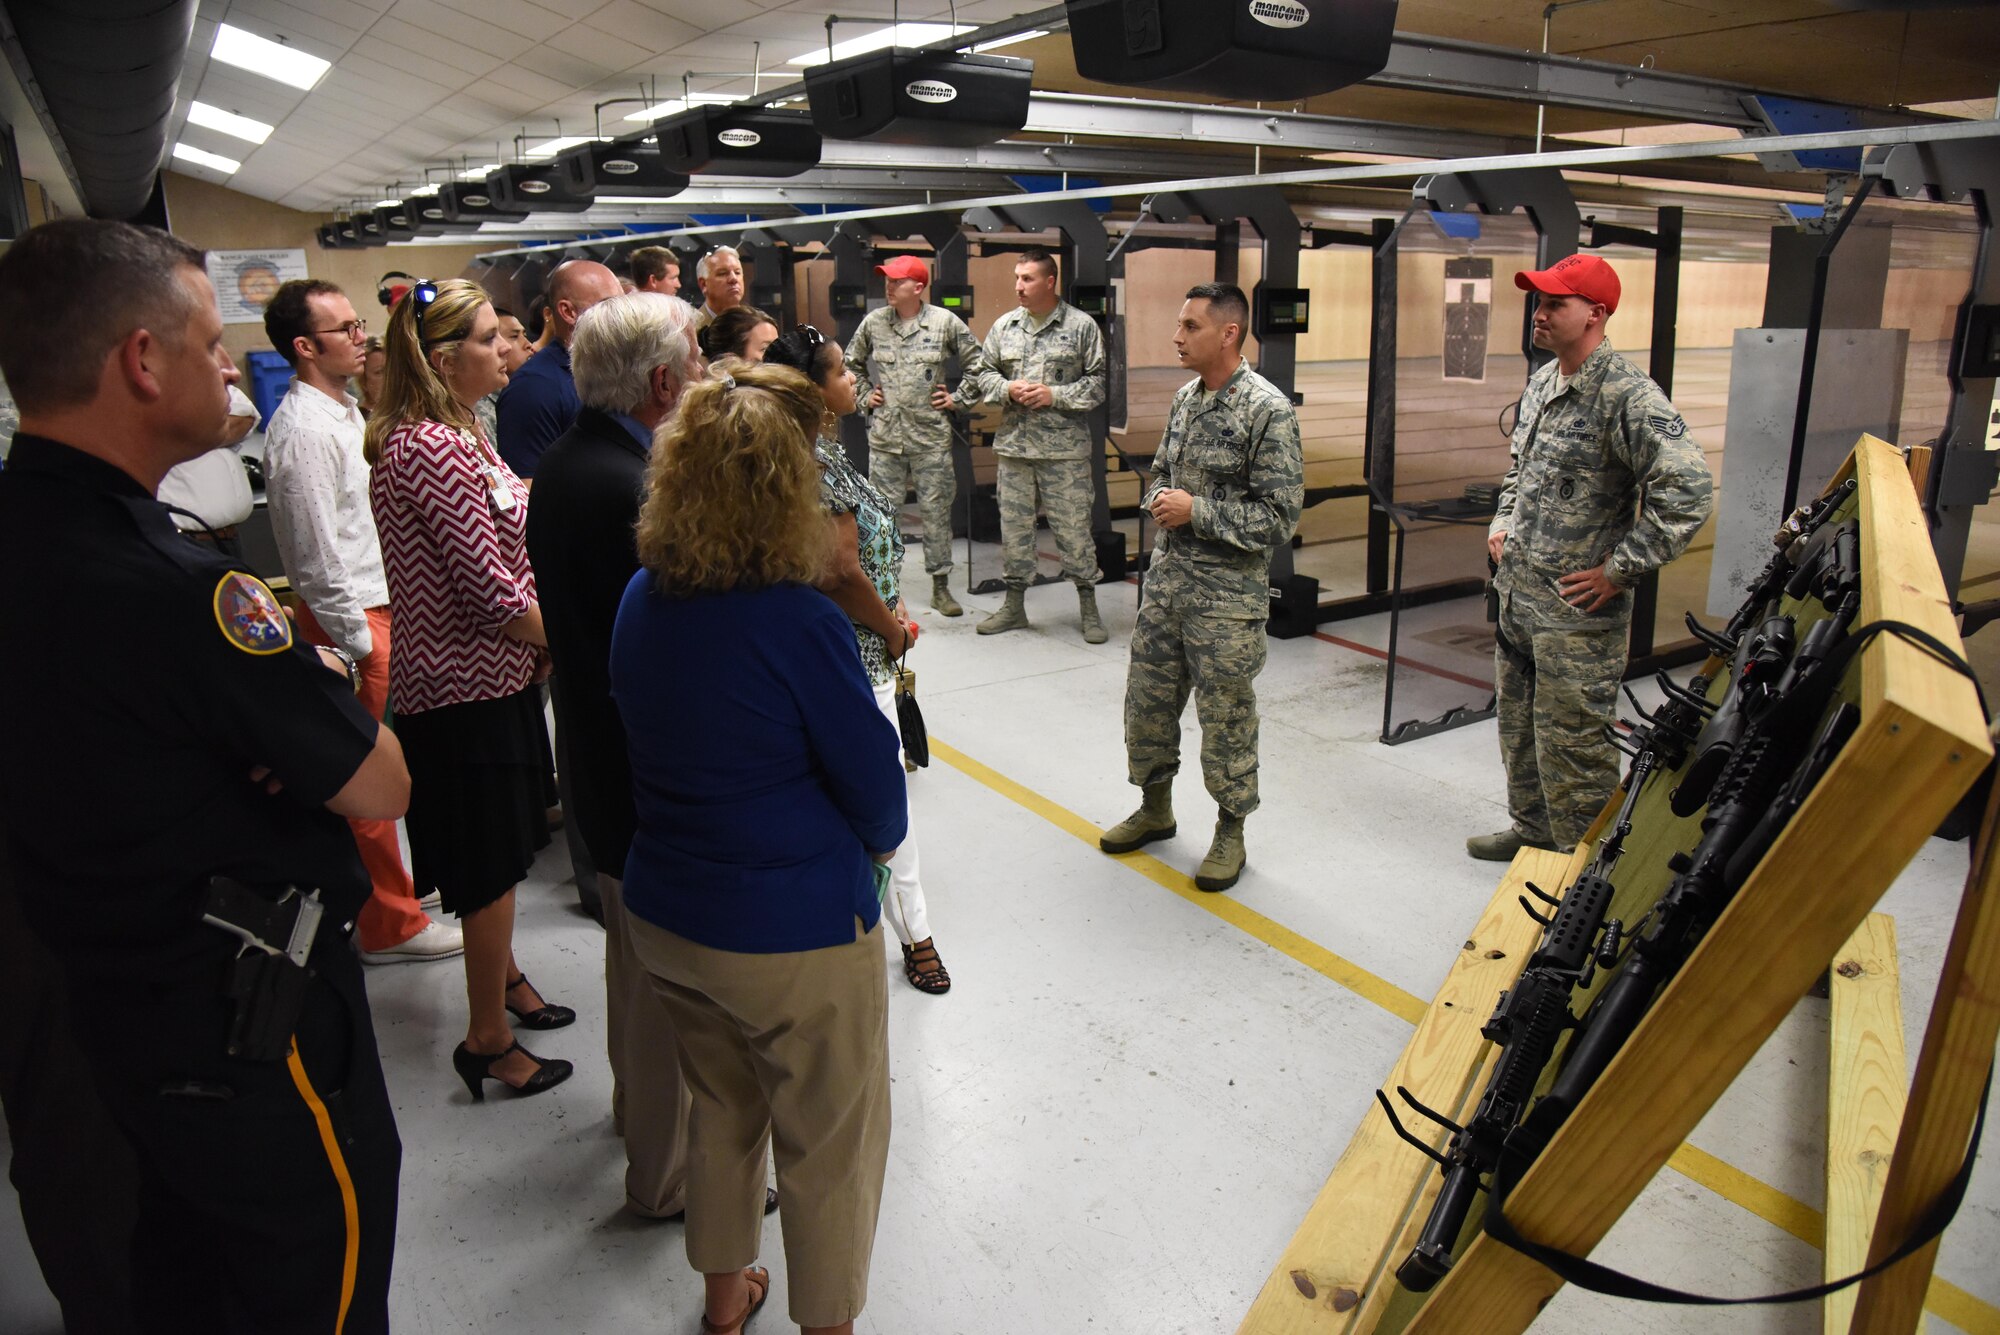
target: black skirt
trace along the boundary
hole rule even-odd
[[[438,890],[446,910],[460,917],[489,905],[525,878],[537,852],[550,842],[543,780],[552,762],[539,687],[533,686],[499,699],[444,706],[414,714],[398,714],[394,725],[413,781],[406,822],[414,878],[418,886]]]

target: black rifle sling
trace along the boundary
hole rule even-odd
[[[1540,1263],[1568,1284],[1610,1296],[1654,1303],[1711,1306],[1781,1304],[1813,1300],[1841,1290],[1884,1272],[1937,1239],[1959,1211],[1971,1178],[1983,1133],[1993,1075],[1990,1067],[1966,1154],[1960,1169],[1917,1224],[1910,1236],[1891,1255],[1862,1271],[1837,1280],[1786,1292],[1744,1297],[1729,1297],[1691,1293],[1647,1281],[1554,1247],[1532,1241],[1518,1232],[1504,1214],[1504,1201],[1513,1184],[1505,1180],[1506,1162],[1494,1174],[1483,1230],[1494,1239]]]
[[[1844,1278],[1790,1291],[1747,1297],[1729,1297],[1692,1293],[1657,1284],[1524,1237],[1505,1216],[1504,1203],[1514,1184],[1508,1180],[1510,1161],[1505,1155],[1492,1175],[1490,1195],[1482,1229],[1495,1240],[1535,1260],[1570,1285],[1610,1296],[1663,1304],[1718,1306],[1776,1304],[1810,1301],[1855,1285],[1896,1265],[1939,1237],[1961,1206],[1973,1172],[1984,1129],[1994,1070],[1990,1067],[1963,1164],[1905,1241],[1880,1262]],[[1898,621],[1877,621],[1854,629],[1823,663],[1822,671],[1836,681],[1850,660],[1876,635],[1887,633],[1918,645],[1949,667],[1972,680],[1984,710],[1984,694],[1969,664],[1935,637],[1917,627]]]

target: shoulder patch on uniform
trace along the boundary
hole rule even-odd
[[[1658,434],[1667,439],[1679,439],[1685,435],[1688,429],[1684,418],[1676,412],[1672,417],[1649,416],[1647,420],[1650,427]]]
[[[216,586],[212,599],[215,617],[225,639],[234,647],[254,655],[270,655],[290,649],[293,637],[291,623],[271,590],[257,577],[238,571],[224,573]]]

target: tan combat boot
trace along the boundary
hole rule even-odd
[[[1024,601],[1025,589],[1010,586],[1007,590],[1003,607],[985,619],[976,629],[980,635],[995,634],[1026,627],[1030,624],[1025,611]]]
[[[1133,851],[1148,843],[1173,837],[1178,830],[1171,806],[1172,780],[1162,780],[1144,786],[1142,804],[1132,815],[1103,833],[1100,839],[1100,848],[1107,853],[1120,854]]]
[[[1227,890],[1237,883],[1245,864],[1244,818],[1224,812],[1219,814],[1210,849],[1196,872],[1195,882],[1198,889],[1211,892]]]
[[[933,576],[932,607],[944,617],[957,617],[962,615],[963,609],[953,596],[948,587],[948,575],[941,573]]]
[[[1107,641],[1108,635],[1099,615],[1094,586],[1078,586],[1082,635],[1085,642],[1091,644],[1101,644]]]
[[[1467,852],[1473,859],[1498,862],[1510,862],[1524,845],[1524,839],[1511,827],[1500,832],[1470,837],[1467,841]]]

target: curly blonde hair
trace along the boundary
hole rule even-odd
[[[766,587],[787,582],[817,584],[830,566],[830,540],[819,502],[820,470],[811,447],[821,410],[819,394],[804,376],[787,368],[744,365],[688,389],[655,443],[649,469],[648,490],[637,524],[637,553],[665,595],[682,596]]]
[[[475,435],[480,431],[476,416],[457,401],[427,354],[436,350],[452,356],[470,333],[480,307],[491,303],[484,289],[468,280],[454,279],[436,282],[437,295],[425,312],[422,342],[416,328],[414,294],[398,301],[388,321],[381,402],[373,404],[364,437],[364,457],[371,466],[379,460],[383,444],[397,428],[407,422],[438,421]]]

